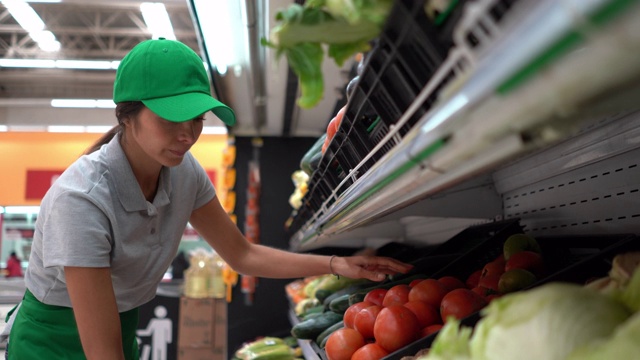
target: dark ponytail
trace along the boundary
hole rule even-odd
[[[92,153],[99,149],[103,145],[111,141],[116,135],[121,137],[124,130],[124,120],[129,119],[130,121],[136,118],[141,109],[144,107],[143,103],[138,101],[134,101],[130,102],[123,102],[116,104],[115,113],[118,123],[119,124],[112,128],[103,135],[94,143],[84,151],[83,155],[87,155]]]

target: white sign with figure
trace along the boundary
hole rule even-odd
[[[137,337],[151,337],[151,345],[146,344],[142,347],[140,355],[140,360],[166,360],[168,357],[167,345],[173,342],[173,333],[172,328],[173,324],[171,319],[167,317],[167,310],[164,306],[160,305],[154,308],[155,317],[150,320],[146,328],[137,330]]]

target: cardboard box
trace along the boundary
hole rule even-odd
[[[178,334],[178,360],[198,360],[202,359],[213,360],[226,360],[227,332],[227,305],[224,299],[205,298],[201,299],[182,297],[180,300],[180,316]]]

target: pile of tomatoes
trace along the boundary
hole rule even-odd
[[[344,327],[331,334],[327,340],[325,351],[329,360],[365,360],[380,359],[401,348],[421,338],[438,331],[449,316],[461,319],[479,310],[489,302],[486,298],[473,291],[463,282],[455,277],[446,276],[439,279],[426,279],[416,280],[407,285],[397,285],[389,289],[376,289],[367,293],[363,301],[350,306],[343,315]]]

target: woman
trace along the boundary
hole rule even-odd
[[[224,211],[205,172],[188,151],[202,133],[204,113],[211,110],[230,127],[235,123],[234,111],[210,96],[209,82],[202,61],[191,49],[177,41],[160,39],[141,42],[123,59],[117,71],[113,90],[118,124],[63,173],[43,199],[37,222],[29,264],[25,276],[27,291],[19,307],[11,314],[8,359],[109,359],[136,359],[138,355],[135,335],[138,307],[154,298],[157,285],[176,254],[183,230],[188,221],[228,264],[240,273],[264,277],[289,278],[331,273],[348,277],[381,280],[388,274],[408,271],[410,266],[389,258],[375,257],[333,257],[293,253],[250,243],[243,236]]]
[[[22,267],[21,263],[21,259],[18,257],[16,252],[11,252],[6,264],[6,272],[7,270],[6,276],[7,278],[14,277],[22,277],[23,275]]]

